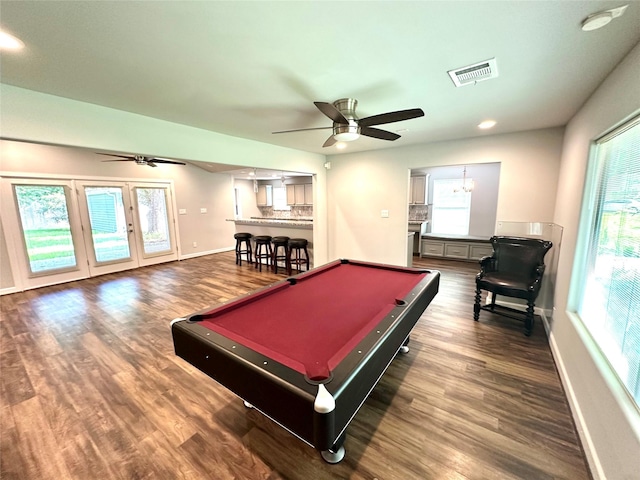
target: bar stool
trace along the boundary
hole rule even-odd
[[[273,269],[274,273],[278,274],[278,261],[284,261],[285,265],[285,273],[290,271],[287,252],[288,252],[288,243],[290,238],[286,236],[278,236],[272,238],[273,250]],[[284,248],[284,253],[278,256],[278,248]]]
[[[234,234],[234,238],[236,239],[235,253],[236,257],[236,264],[241,266],[242,259],[242,255],[246,255],[246,261],[251,264],[252,262],[252,251],[251,242],[252,234],[244,232]],[[243,250],[243,243],[245,248]]]
[[[289,239],[287,252],[288,266],[288,273],[291,274],[294,265],[296,266],[296,270],[302,271],[302,266],[305,265],[307,270],[309,270],[309,256],[307,248],[308,242],[306,239],[293,238],[295,239]],[[302,258],[302,252],[304,252],[305,258]]]
[[[264,236],[254,236],[256,246],[255,253],[255,268],[259,268],[260,272],[262,269],[262,259],[266,260],[267,267],[271,267],[271,262],[273,255],[271,244],[272,236],[262,235]]]

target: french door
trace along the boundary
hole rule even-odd
[[[18,288],[26,289],[139,267],[177,259],[177,251],[171,185],[167,183],[122,182],[112,181],[12,179],[2,179],[3,223],[7,243],[12,259],[12,267]],[[14,208],[5,208],[12,203]]]

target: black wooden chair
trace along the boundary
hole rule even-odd
[[[527,303],[524,332],[527,337],[531,334],[533,326],[535,301],[539,292],[545,268],[544,257],[553,244],[548,241],[536,239],[504,236],[495,236],[490,239],[494,251],[492,255],[484,257],[480,260],[481,271],[476,275],[476,289],[474,309],[474,320],[478,322],[480,310],[485,310],[512,318],[521,318],[522,311],[512,308],[496,304],[496,295],[525,299]],[[481,290],[490,291],[492,295],[490,304],[481,306]]]

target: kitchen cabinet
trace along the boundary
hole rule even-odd
[[[410,186],[410,204],[415,205],[423,205],[427,204],[428,198],[428,183],[429,175],[423,175],[419,176],[412,176]]]
[[[305,203],[304,191],[305,192],[304,184],[298,184],[294,185],[294,191],[295,205],[304,205]]]
[[[295,205],[295,190],[294,185],[286,185],[286,199],[287,205]]]
[[[287,205],[313,205],[313,191],[312,184],[291,184],[286,186]]]
[[[256,201],[258,206],[273,206],[273,189],[272,185],[258,185],[258,191],[256,194]]]
[[[488,240],[484,240],[459,238],[443,238],[435,237],[423,238],[421,242],[421,255],[424,257],[439,257],[462,260],[472,261],[476,261],[483,257],[493,253],[492,247]]]
[[[313,205],[313,184],[304,184],[304,201],[306,205]]]
[[[478,260],[485,256],[491,256],[493,253],[493,247],[489,244],[471,244],[469,250],[469,258],[474,260]]]

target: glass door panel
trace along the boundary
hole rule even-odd
[[[134,186],[134,195],[137,208],[136,220],[139,226],[139,238],[141,246],[141,257],[148,259],[155,257],[170,255],[177,257],[177,252],[175,246],[175,239],[173,234],[171,210],[169,206],[169,188],[162,186]],[[156,263],[151,260],[144,264]]]
[[[89,277],[86,253],[82,237],[82,226],[78,217],[78,203],[72,181],[17,178],[5,178],[0,178],[0,195],[3,208],[1,220],[8,260],[13,286],[18,290],[40,287]]]
[[[66,192],[64,185],[14,185],[14,189],[28,264],[29,270],[32,275],[39,275],[77,268],[77,262],[69,217]]]
[[[89,264],[91,275],[105,274],[138,267],[139,265],[133,232],[133,224],[132,211],[129,199],[129,188],[126,183],[116,182],[105,183],[93,181],[82,181],[77,183],[81,190],[79,190],[80,209],[84,235],[90,260]]]
[[[129,245],[127,224],[123,199],[122,188],[118,187],[85,187],[85,195],[90,223],[92,242],[96,263],[111,262],[131,259],[131,250]]]

